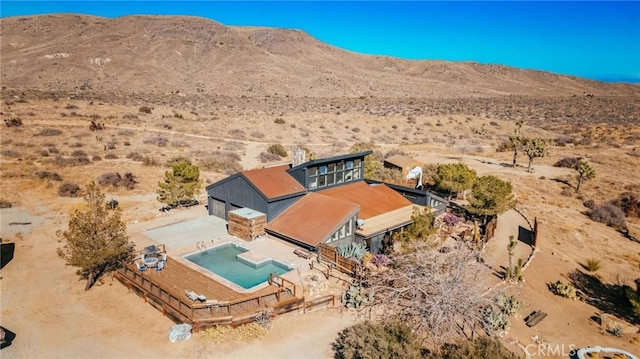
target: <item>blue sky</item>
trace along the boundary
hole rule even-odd
[[[310,2],[231,1],[221,2],[199,1],[82,1],[0,1],[0,13],[1,17],[10,16],[52,13],[78,13],[112,17],[134,14],[189,15],[201,16],[229,25],[263,26],[301,29],[322,41],[355,52],[413,59],[435,59],[500,64],[523,68],[528,68],[609,81],[619,79],[640,83],[640,1],[612,2],[543,1],[499,2],[480,1],[414,2],[392,1]]]

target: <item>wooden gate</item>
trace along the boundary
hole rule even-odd
[[[340,256],[335,248],[325,244],[320,244],[317,249],[318,253],[318,258],[320,262],[325,264],[342,272],[350,275],[354,277],[356,276],[359,263],[347,258]]]

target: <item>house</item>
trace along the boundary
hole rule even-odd
[[[246,207],[266,214],[267,218],[266,233],[291,242],[314,251],[320,243],[336,246],[354,241],[366,242],[373,253],[382,251],[384,239],[412,223],[411,217],[414,204],[398,192],[381,183],[368,183],[364,181],[364,158],[373,151],[366,151],[327,158],[311,160],[295,166],[283,165],[240,172],[207,187],[209,214],[228,220],[229,210]]]

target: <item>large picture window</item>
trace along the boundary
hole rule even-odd
[[[308,189],[315,189],[332,186],[338,184],[359,180],[361,176],[362,161],[359,159],[354,160],[342,161],[314,167],[308,167]]]

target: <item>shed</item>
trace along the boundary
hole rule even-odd
[[[417,167],[421,167],[421,168],[425,166],[425,164],[421,162],[416,160],[411,157],[403,155],[394,155],[389,157],[384,160],[384,167],[389,168],[396,169],[402,171],[403,177],[405,177],[413,168]]]

